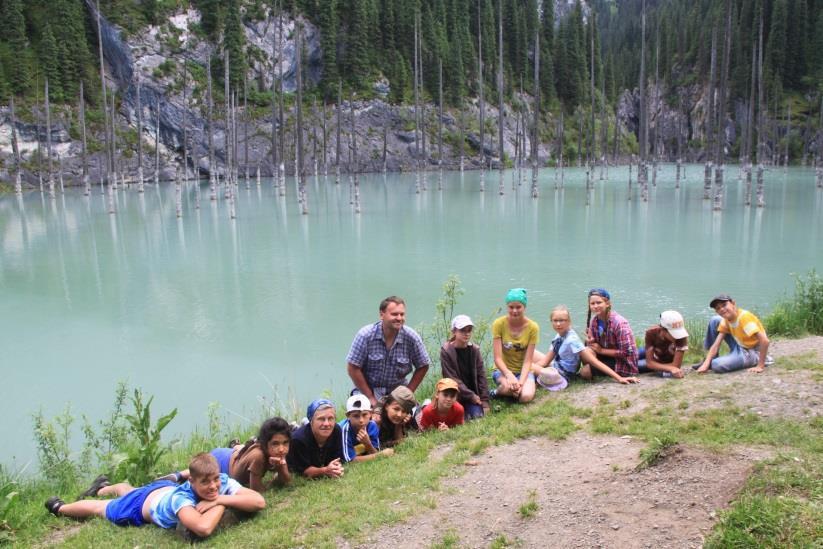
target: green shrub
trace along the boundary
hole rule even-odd
[[[795,275],[795,291],[793,296],[777,303],[771,313],[764,318],[764,324],[767,332],[771,335],[799,336],[807,333],[823,335],[823,280],[813,268],[806,276]]]

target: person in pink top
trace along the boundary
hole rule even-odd
[[[457,401],[458,391],[458,383],[452,378],[441,378],[436,385],[436,391],[433,400],[423,408],[419,423],[420,429],[425,430],[433,428],[443,431],[464,423],[464,407]]]

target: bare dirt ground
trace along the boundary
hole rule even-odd
[[[436,507],[409,518],[407,522],[374,532],[360,547],[426,547],[456,538],[459,547],[488,547],[503,536],[509,545],[523,547],[689,548],[702,546],[705,535],[712,529],[717,511],[727,506],[739,491],[754,464],[770,455],[769,449],[741,447],[719,454],[696,448],[678,446],[657,465],[640,471],[635,470],[643,443],[630,437],[597,436],[581,431],[561,442],[536,437],[502,447],[490,448],[458,476],[443,481],[440,492],[435,496]],[[645,396],[651,388],[660,387],[654,401],[669,400],[687,415],[697,410],[730,405],[768,417],[809,418],[823,413],[823,384],[808,370],[782,370],[780,360],[761,375],[745,372],[723,375],[697,375],[690,370],[683,381],[643,375],[640,386],[627,387],[603,381],[565,395],[579,406],[593,406],[600,402],[624,403],[619,413],[635,414],[652,404]],[[803,355],[809,360],[823,361],[823,336],[774,342],[771,351],[775,358]],[[534,516],[523,517],[520,508],[534,501]]]

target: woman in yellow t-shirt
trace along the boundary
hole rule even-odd
[[[539,325],[525,316],[527,301],[526,290],[522,288],[510,289],[506,296],[508,315],[497,318],[492,325],[493,349],[495,369],[492,376],[498,387],[494,394],[515,398],[520,402],[530,402],[535,396],[535,377],[531,371],[535,347],[539,341]]]

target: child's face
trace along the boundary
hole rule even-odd
[[[190,479],[190,483],[193,490],[199,499],[206,501],[212,501],[216,500],[219,494],[220,485],[221,485],[219,472],[198,476],[192,476]]]
[[[351,427],[354,431],[358,431],[366,426],[369,422],[371,418],[371,411],[365,410],[360,410],[358,411],[354,411],[347,413],[347,417],[349,421]]]
[[[473,330],[473,326],[467,326],[460,329],[454,329],[452,333],[453,333],[455,342],[464,346],[471,340]]]
[[[525,308],[523,304],[517,301],[512,301],[507,304],[509,318],[519,318],[523,315]]]
[[[565,335],[568,331],[570,327],[570,318],[567,312],[559,311],[551,314],[551,322],[554,330],[560,335]]]
[[[289,449],[290,441],[289,437],[283,433],[275,433],[269,440],[266,446],[266,452],[269,457],[284,458],[287,454]]]
[[[451,409],[457,397],[458,391],[453,389],[446,389],[438,392],[437,398],[438,402],[438,408],[443,409]]]
[[[609,306],[609,301],[601,296],[597,295],[592,295],[589,299],[589,306],[592,313],[599,316],[605,313]]]
[[[714,308],[717,314],[726,320],[732,322],[736,320],[737,316],[737,312],[736,303],[733,301],[725,301],[723,302],[719,302]]]
[[[404,411],[402,407],[396,402],[392,402],[385,407],[385,411],[388,418],[391,423],[396,424],[401,424],[404,420],[407,415]]]

